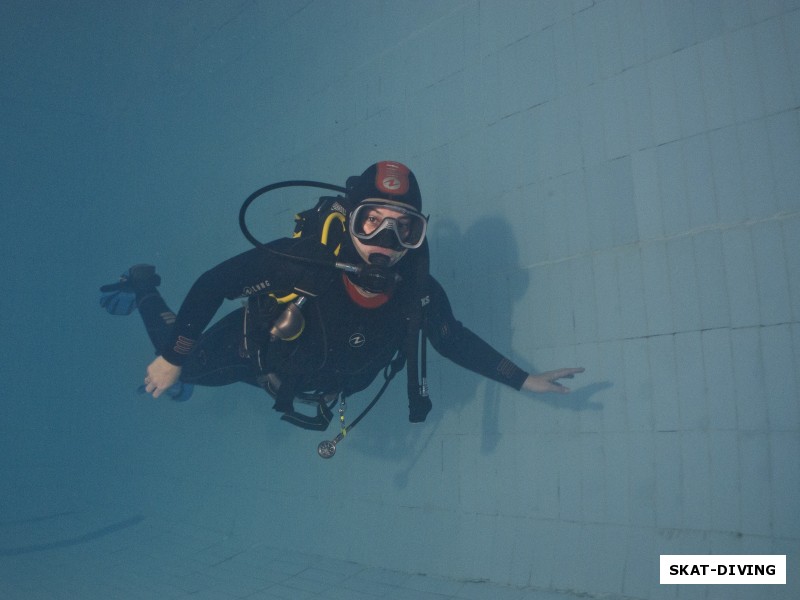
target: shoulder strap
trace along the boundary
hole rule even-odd
[[[409,421],[413,423],[423,422],[433,406],[428,394],[426,366],[426,353],[427,341],[423,329],[424,312],[429,300],[426,291],[426,283],[429,273],[429,248],[426,240],[416,254],[416,259],[411,276],[412,282],[412,289],[409,296],[408,317],[408,326],[405,344],[405,353],[407,361],[407,388],[409,404]]]

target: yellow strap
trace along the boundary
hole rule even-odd
[[[297,298],[299,294],[291,293],[283,297],[278,297],[273,294],[269,294],[280,304],[291,302]]]
[[[342,227],[342,231],[346,232],[345,221],[345,216],[337,212],[332,212],[326,219],[323,225],[321,237],[321,242],[324,246],[328,244],[328,239],[331,223],[333,219],[338,219]],[[334,251],[334,255],[337,257],[341,249],[341,245],[338,245]]]

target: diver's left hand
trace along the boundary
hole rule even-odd
[[[538,393],[546,393],[550,392],[557,393],[569,393],[571,390],[560,383],[556,380],[567,378],[572,379],[574,375],[586,371],[582,366],[577,368],[564,368],[546,372],[536,375],[529,375],[523,384],[522,390]]]

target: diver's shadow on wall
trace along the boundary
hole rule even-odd
[[[453,220],[439,218],[429,231],[432,259],[432,273],[442,284],[448,294],[455,317],[497,349],[530,373],[566,365],[548,365],[546,369],[539,369],[526,358],[513,352],[515,337],[519,340],[520,332],[515,332],[512,317],[515,306],[536,282],[531,280],[531,271],[521,267],[518,247],[507,219],[494,216],[482,219],[463,232]],[[501,438],[500,423],[503,385],[455,367],[445,369],[440,386],[432,386],[433,409],[422,427],[408,425],[404,407],[384,405],[386,422],[372,423],[359,442],[361,451],[382,456],[401,467],[395,476],[395,485],[400,488],[406,487],[411,472],[436,436],[446,412],[463,410],[468,399],[477,397],[481,404],[481,423],[475,423],[476,430],[480,427],[480,449],[483,454],[493,454]],[[532,402],[540,402],[562,410],[583,411],[601,411],[604,405],[592,399],[595,394],[613,385],[609,381],[580,386],[569,394],[542,394],[534,396],[524,392]],[[405,396],[395,385],[387,396]],[[429,362],[440,360],[437,353],[430,351]],[[403,373],[397,380],[406,381]],[[569,379],[564,384],[573,388]]]
[[[438,220],[433,232],[436,249],[434,257],[438,272],[449,281],[443,285],[447,291],[450,281],[457,284],[457,289],[450,293],[455,316],[501,353],[509,355],[514,341],[512,318],[514,305],[524,297],[530,285],[530,273],[520,266],[519,250],[510,225],[506,219],[491,215],[476,222],[463,232],[455,222],[449,219]],[[461,398],[473,398],[478,391],[477,386],[481,386],[482,418],[480,441],[481,452],[488,455],[495,450],[500,438],[501,384],[471,374],[458,377],[447,383],[453,386],[454,397],[447,407],[460,411],[460,406],[453,404]],[[463,282],[467,282],[466,291]]]
[[[570,365],[547,365],[544,370],[531,363],[529,357],[517,356],[513,349],[520,333],[515,330],[512,315],[516,306],[537,282],[531,278],[532,271],[521,266],[519,248],[508,220],[494,215],[478,221],[462,233],[454,221],[440,218],[432,229],[434,273],[450,282],[469,282],[468,296],[464,297],[464,285],[459,286],[459,294],[450,294],[455,316],[502,353],[506,354],[524,369],[533,373]],[[500,439],[501,391],[505,386],[490,380],[485,386],[480,398],[483,414],[480,447],[483,454],[490,454],[495,450]],[[577,411],[601,411],[604,405],[592,399],[594,395],[612,386],[612,382],[599,382],[579,387],[567,395],[551,394],[528,395],[531,401],[540,402],[559,409]],[[447,409],[461,409],[455,403],[457,399],[474,397],[482,380],[471,375],[448,380],[448,397],[452,388],[454,398],[448,402]],[[569,379],[564,382],[568,387],[573,387]]]
[[[564,395],[560,394],[545,394],[539,397],[543,403],[559,408],[575,411],[598,411],[603,409],[603,405],[599,402],[592,400],[592,396],[605,390],[613,387],[613,383],[608,381],[589,384],[573,390],[568,394]],[[566,387],[570,387],[568,382]]]

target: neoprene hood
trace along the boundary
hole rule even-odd
[[[377,198],[402,204],[420,213],[422,208],[422,199],[417,179],[408,167],[401,163],[394,161],[381,161],[370,166],[360,176],[349,178],[348,183],[348,196],[354,203],[359,203],[369,198]]]

